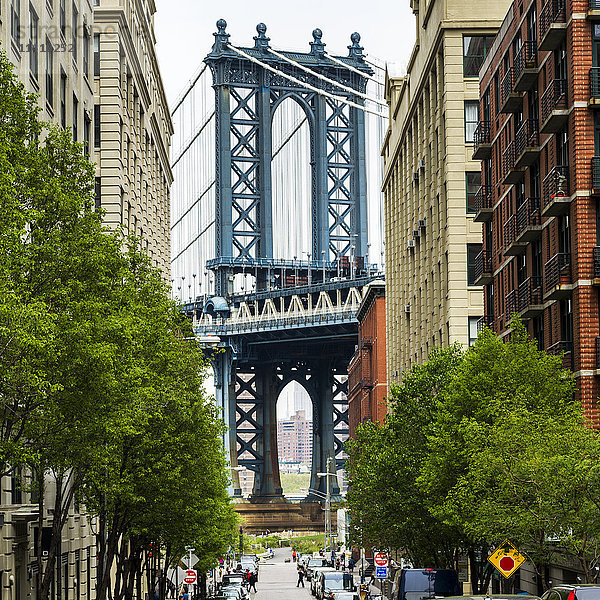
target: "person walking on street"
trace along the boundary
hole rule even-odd
[[[351,557],[348,562],[348,565],[350,573],[353,573],[353,571],[355,563],[354,559]]]
[[[303,588],[305,587],[304,584],[304,572],[301,566],[299,565],[297,570],[298,572],[298,578],[297,587],[301,586],[299,585],[301,584]]]
[[[248,584],[249,591],[253,591],[252,590],[256,593],[256,585],[257,577],[256,575],[253,571],[249,576],[248,581],[249,586]]]

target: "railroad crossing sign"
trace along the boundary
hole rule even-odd
[[[184,582],[187,584],[195,584],[197,580],[197,575],[196,571],[192,569],[188,569],[185,573]]]
[[[519,553],[518,549],[507,540],[505,540],[501,546],[490,556],[489,555],[488,560],[505,578],[509,578],[527,559]]]
[[[383,552],[378,552],[374,554],[374,562],[377,567],[388,567],[389,560],[387,554]]]

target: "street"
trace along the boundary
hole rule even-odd
[[[291,549],[287,548],[282,549],[275,549],[274,557],[261,562],[259,569],[259,580],[257,584],[257,593],[252,595],[255,600],[273,600],[277,599],[294,600],[308,600],[313,598],[310,592],[310,582],[305,581],[306,588],[296,588],[297,578],[296,563],[291,562],[291,555]],[[290,559],[288,563],[285,562],[286,557]]]

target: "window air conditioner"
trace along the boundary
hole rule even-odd
[[[413,239],[409,239],[407,245],[407,249],[414,249],[415,247],[415,240]]]
[[[419,161],[419,168],[421,169],[425,169],[425,159],[423,158],[422,157]]]
[[[404,308],[405,313],[409,314],[411,311],[411,306],[410,304],[406,304]]]
[[[425,229],[426,227],[426,220],[424,219],[420,219],[422,220],[418,220],[418,225],[419,229]]]

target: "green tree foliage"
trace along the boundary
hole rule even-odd
[[[99,599],[107,596],[109,570],[117,560],[116,598],[124,596],[141,577],[143,551],[150,540],[179,558],[186,543],[195,544],[202,552],[202,569],[225,550],[236,521],[229,501],[220,416],[203,389],[206,365],[190,329],[168,297],[167,288],[135,242],[103,228],[100,215],[93,209],[94,168],[68,134],[39,122],[35,97],[26,95],[4,54],[0,54],[0,246],[4,259],[0,265],[0,474],[24,464],[34,472],[39,501],[39,530],[47,508],[53,509],[52,534],[48,557],[42,560],[41,539],[38,535],[38,598],[48,598],[62,531],[72,504],[78,500],[100,517]],[[45,483],[51,480],[56,489],[51,508],[46,506]],[[126,573],[124,565],[135,565],[135,572]],[[141,560],[125,561],[136,552]]]
[[[519,321],[513,321],[510,340],[502,340],[486,329],[474,345],[462,353],[456,349],[433,352],[428,362],[413,369],[404,379],[402,386],[392,389],[391,414],[382,428],[369,423],[360,427],[356,441],[349,442],[350,506],[357,528],[371,545],[403,550],[416,566],[451,565],[450,557],[461,551],[471,556],[471,579],[476,589],[486,590],[490,572],[484,565],[488,550],[508,538],[526,553],[543,577],[543,566],[564,556],[579,560],[588,581],[594,580],[599,559],[600,445],[597,432],[586,426],[580,407],[574,397],[574,378],[562,365],[561,358],[540,352]]]

